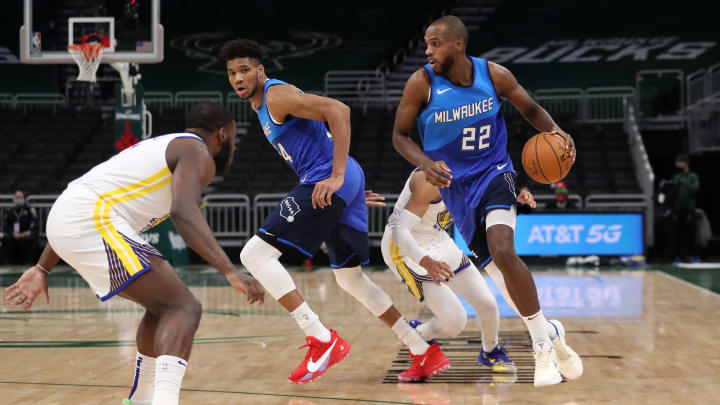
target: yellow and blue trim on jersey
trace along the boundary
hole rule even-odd
[[[110,211],[113,205],[130,201],[148,194],[170,185],[172,181],[172,174],[167,166],[154,174],[138,182],[128,186],[124,186],[100,195],[96,202],[93,218],[94,225],[102,237],[108,259],[111,286],[110,291],[106,296],[100,298],[104,301],[115,295],[135,278],[151,267],[148,255],[153,255],[163,257],[161,253],[150,245],[140,244],[120,233],[110,221]]]
[[[390,251],[391,259],[396,269],[402,278],[403,283],[406,285],[410,293],[422,302],[424,300],[424,296],[422,283],[425,282],[433,283],[435,281],[428,275],[421,275],[411,269],[405,262],[396,243],[391,238],[390,243]],[[470,266],[471,262],[467,256],[463,255],[462,261],[458,267],[454,272],[456,274]]]

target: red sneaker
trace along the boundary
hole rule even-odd
[[[288,379],[292,384],[305,384],[314,381],[324,375],[328,369],[346,357],[350,351],[350,344],[339,336],[335,330],[331,329],[331,337],[329,342],[322,342],[315,338],[310,336],[306,337],[307,344],[299,348],[309,347],[308,351],[303,361],[296,370],[291,373]]]
[[[406,382],[419,381],[430,378],[447,370],[450,366],[450,361],[446,358],[437,344],[432,344],[424,354],[420,355],[415,355],[410,353],[413,360],[412,365],[405,371],[397,375],[398,380]]]

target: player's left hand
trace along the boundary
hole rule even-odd
[[[246,294],[246,303],[251,304],[258,301],[261,306],[264,302],[264,297],[265,293],[262,287],[258,281],[249,275],[243,273],[236,269],[236,270],[226,273],[226,278],[233,288],[245,294]]]
[[[312,204],[314,209],[321,208],[331,205],[331,200],[332,196],[337,190],[341,188],[344,182],[344,176],[334,176],[316,183],[315,187],[312,194]]]
[[[25,271],[18,281],[5,289],[6,294],[5,301],[9,302],[14,306],[24,305],[21,309],[23,312],[31,307],[36,296],[42,294],[45,298],[45,303],[49,304],[48,286],[47,279],[47,274],[35,266],[33,266]]]
[[[385,202],[385,198],[381,195],[377,193],[372,192],[372,190],[365,190],[366,205],[369,206],[374,206],[379,207],[386,206]]]
[[[551,132],[562,138],[565,142],[565,146],[566,150],[570,155],[571,163],[574,164],[576,157],[576,150],[573,138],[567,133],[559,128],[557,128]]]
[[[536,203],[532,194],[527,188],[523,187],[520,191],[517,196],[517,202],[529,205],[532,209],[536,208]]]

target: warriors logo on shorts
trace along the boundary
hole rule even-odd
[[[453,219],[448,210],[444,208],[444,210],[437,214],[437,223],[436,228],[439,230],[446,230],[453,223]]]

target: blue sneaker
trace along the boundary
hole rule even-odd
[[[497,346],[489,353],[482,350],[477,360],[480,364],[491,367],[494,372],[499,373],[517,373],[517,366],[509,359],[505,350],[505,344]]]
[[[417,319],[413,319],[408,322],[408,323],[412,328],[416,329],[419,325],[423,324],[423,322]],[[426,342],[430,345],[431,345],[435,344],[439,346],[440,346],[440,343],[435,340],[437,339],[432,339]]]

